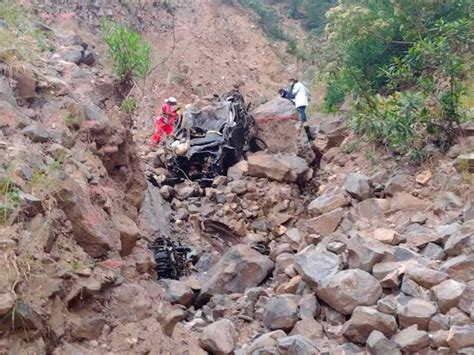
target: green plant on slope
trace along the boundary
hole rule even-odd
[[[325,49],[327,59],[323,71],[329,83],[325,103],[328,108],[338,107],[345,95],[351,93],[355,99],[352,125],[356,131],[385,146],[396,153],[404,154],[418,152],[429,140],[442,147],[449,146],[459,131],[458,126],[465,118],[462,103],[465,93],[463,82],[469,70],[473,39],[469,7],[473,4],[468,0],[453,0],[449,6],[444,2],[423,1],[420,7],[407,0],[391,1],[387,0],[375,1],[344,0],[327,12],[328,24],[326,28],[328,39]]]
[[[150,47],[148,43],[143,40],[142,36],[138,33],[125,26],[115,22],[104,20],[102,28],[105,42],[107,45],[108,55],[111,61],[114,74],[120,83],[131,86],[135,80],[145,78],[150,69]]]
[[[20,190],[14,185],[9,169],[8,169],[7,173],[0,179],[0,224],[4,224],[8,221],[8,217],[10,212],[15,209],[19,206],[20,199],[19,194]]]
[[[127,114],[131,114],[134,112],[135,112],[137,105],[136,100],[134,96],[127,96],[122,102],[120,107],[121,111]]]

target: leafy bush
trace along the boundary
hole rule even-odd
[[[352,93],[356,100],[352,117],[352,124],[355,130],[373,140],[382,143],[395,152],[403,154],[417,152],[429,141],[445,147],[450,145],[458,132],[458,127],[465,117],[461,103],[465,93],[463,81],[469,71],[472,40],[472,21],[469,16],[470,0],[452,0],[449,6],[444,2],[424,2],[422,7],[407,0],[393,1],[371,1],[345,0],[327,12],[328,23],[327,28],[328,42],[325,48],[327,61],[324,70],[329,82],[325,103],[326,108],[335,108],[347,93]]]
[[[134,80],[145,78],[150,69],[150,47],[148,43],[144,41],[140,34],[127,27],[115,22],[108,21],[104,21],[102,27],[105,43],[107,44],[108,54],[111,60],[114,74],[121,84],[131,84]]]

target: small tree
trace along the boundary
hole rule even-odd
[[[102,28],[105,42],[108,49],[108,55],[111,60],[114,74],[119,82],[120,92],[126,95],[133,85],[135,79],[144,79],[150,70],[150,47],[148,43],[144,41],[141,35],[128,27],[112,21],[104,20]]]

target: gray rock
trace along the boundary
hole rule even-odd
[[[312,342],[307,339],[303,336],[299,335],[290,336],[278,339],[277,344],[280,351],[282,355],[315,355],[320,353],[316,348],[312,343]]]
[[[371,192],[370,181],[367,176],[357,173],[350,173],[345,176],[344,186],[345,190],[353,197],[359,200],[365,200],[371,197],[372,191]]]
[[[232,322],[227,319],[223,319],[209,325],[205,327],[200,337],[199,342],[201,347],[211,353],[220,354],[231,354],[235,348],[236,344],[237,334],[234,326]]]
[[[457,307],[460,300],[466,288],[466,284],[450,279],[442,282],[438,285],[433,287],[431,290],[434,299],[438,304],[440,310],[444,313],[448,311],[453,307]]]
[[[38,125],[32,125],[25,127],[22,131],[22,133],[36,143],[43,143],[48,142],[51,137],[48,131],[44,128]]]
[[[90,121],[94,121],[100,124],[108,124],[109,120],[107,116],[104,111],[95,105],[90,103],[84,105],[84,112],[86,120]]]
[[[426,288],[430,288],[434,286],[439,284],[448,278],[448,274],[441,272],[427,268],[427,267],[414,266],[407,268],[406,272],[406,276],[416,282],[420,285]]]
[[[14,107],[17,105],[17,102],[14,95],[13,91],[10,86],[6,79],[6,78],[1,77],[3,78],[0,78],[0,99],[1,101],[5,101]]]
[[[409,175],[405,174],[401,174],[391,177],[387,183],[384,191],[386,195],[393,196],[395,193],[409,190],[412,184],[411,184]]]
[[[142,203],[140,211],[139,220],[140,229],[146,232],[150,235],[157,235],[166,237],[170,235],[170,219],[171,209],[168,203],[163,198],[158,189],[153,186],[150,182],[147,182],[147,189],[145,192],[145,197]]]
[[[368,273],[362,270],[356,269],[341,271],[335,275],[322,281],[316,290],[317,296],[333,308],[339,312],[346,315],[351,314],[357,306],[366,306],[375,305],[382,294],[382,288],[378,280]]]
[[[462,254],[472,254],[474,251],[474,231],[470,230],[465,231],[460,231],[453,234],[449,237],[445,244],[444,251],[450,256],[456,256]]]
[[[79,45],[75,45],[68,49],[68,50],[62,57],[63,60],[66,61],[77,64],[80,64],[82,61],[84,49],[83,47]]]
[[[264,326],[272,330],[282,329],[283,330],[290,330],[294,326],[298,319],[298,303],[293,295],[279,295],[270,299],[265,307],[263,322]]]
[[[243,293],[247,288],[257,286],[263,281],[274,268],[274,263],[267,257],[262,255],[256,251],[245,245],[239,244],[229,249],[217,264],[213,265],[202,282],[200,297],[203,301],[214,294],[221,293]]]
[[[400,348],[404,353],[412,354],[424,348],[429,346],[429,342],[430,344],[428,333],[424,331],[418,329],[416,325],[410,327],[403,330],[394,336],[392,339]]]
[[[446,254],[443,249],[443,248],[436,244],[432,243],[429,243],[421,250],[420,255],[426,258],[433,260],[442,260],[446,258]]]
[[[168,279],[161,280],[165,288],[165,299],[172,304],[180,304],[186,306],[190,306],[192,302],[193,298],[193,292],[191,288],[185,283],[181,281]]]
[[[309,227],[311,228],[311,232],[313,232],[322,236],[325,237],[329,235],[335,231],[338,227],[344,215],[344,208],[339,208],[332,211],[311,219],[307,222]]]
[[[384,334],[377,330],[373,330],[370,334],[366,342],[367,343],[367,347],[370,352],[370,354],[375,355],[400,355],[402,354],[400,350],[397,346],[396,343],[386,338]]]
[[[266,349],[274,349],[276,355],[277,340],[288,336],[281,330],[277,330],[272,332],[264,334],[259,337],[252,342],[247,351],[247,354],[270,354],[269,352],[265,352]]]
[[[429,322],[432,316],[436,314],[438,310],[435,304],[431,302],[421,299],[413,298],[408,301],[407,304],[400,308],[398,312],[398,316],[399,322],[401,327],[407,328],[413,325],[417,325],[417,327],[427,331]]]
[[[318,215],[330,212],[335,209],[347,206],[349,202],[344,195],[340,194],[333,194],[329,193],[321,196],[313,200],[308,206],[308,211],[314,215]]]
[[[234,180],[234,181],[242,179],[243,177],[247,175],[248,171],[248,165],[247,161],[243,160],[234,165],[228,169],[227,174],[227,175],[230,180]]]
[[[15,299],[12,294],[8,293],[4,293],[0,294],[0,318],[1,318],[7,314],[13,307],[15,303]]]
[[[354,310],[350,319],[343,327],[343,333],[346,338],[355,343],[364,344],[373,330],[377,330],[381,332],[386,336],[391,337],[396,333],[398,328],[396,318],[393,316],[382,313],[371,307],[358,306]]]
[[[469,255],[462,255],[452,258],[447,261],[441,266],[440,270],[445,272],[449,274],[451,278],[461,282],[466,282],[474,280],[474,254]]]
[[[325,279],[336,274],[342,267],[340,258],[335,253],[328,252],[321,244],[317,246],[312,245],[307,247],[295,256],[295,270],[301,275],[303,279],[310,287],[315,288]]]
[[[454,326],[450,329],[448,334],[447,341],[451,349],[455,351],[458,351],[464,348],[474,347],[474,324],[469,324],[462,326]]]
[[[306,161],[300,157],[287,155],[273,155],[262,153],[258,153],[248,157],[247,161],[248,165],[248,174],[255,177],[266,178],[277,181],[284,182],[302,182],[306,181],[310,178],[309,174],[309,167]]]
[[[407,277],[404,277],[402,283],[400,290],[406,295],[416,298],[419,298],[428,301],[430,301],[430,297],[428,291],[417,283]]]
[[[324,330],[321,324],[317,322],[314,318],[305,318],[305,319],[298,321],[293,328],[290,335],[300,335],[315,343],[319,340],[324,337]]]
[[[316,297],[313,294],[303,295],[299,302],[299,319],[313,318],[319,315],[320,311],[321,311],[321,307]]]

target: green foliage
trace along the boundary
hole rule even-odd
[[[72,112],[67,112],[64,117],[64,122],[68,128],[78,129],[80,127],[81,121],[77,114],[76,114]]]
[[[397,153],[412,154],[419,151],[429,140],[448,146],[457,134],[457,127],[465,117],[461,104],[465,93],[463,82],[469,69],[470,55],[472,51],[472,22],[469,9],[473,2],[466,0],[455,0],[448,2],[421,1],[421,3],[405,0],[392,1],[386,0],[341,0],[340,4],[327,11],[327,34],[326,59],[323,71],[328,82],[325,104],[326,109],[335,109],[348,93],[353,93],[356,102],[351,124],[357,132],[365,135],[372,140],[383,144]]]
[[[251,10],[256,16],[256,20],[262,27],[266,34],[275,39],[280,40],[286,40],[287,36],[281,27],[280,21],[277,14],[260,0],[239,0],[242,5],[247,8]]]
[[[18,208],[20,200],[19,194],[20,190],[16,187],[12,179],[11,170],[7,168],[6,174],[0,178],[0,224],[5,224],[8,220],[9,213],[17,208]]]
[[[140,34],[134,31],[129,28],[118,23],[105,20],[102,27],[105,42],[107,46],[109,58],[111,59],[114,74],[121,83],[130,83],[135,80],[145,78],[150,69],[150,47],[148,43],[144,41]]]
[[[358,142],[351,142],[346,144],[341,147],[341,151],[345,154],[350,154],[354,152],[357,148],[358,146]]]
[[[134,113],[137,107],[137,103],[135,97],[133,96],[128,96],[122,101],[120,109],[121,109],[121,111],[127,114],[130,114]]]

